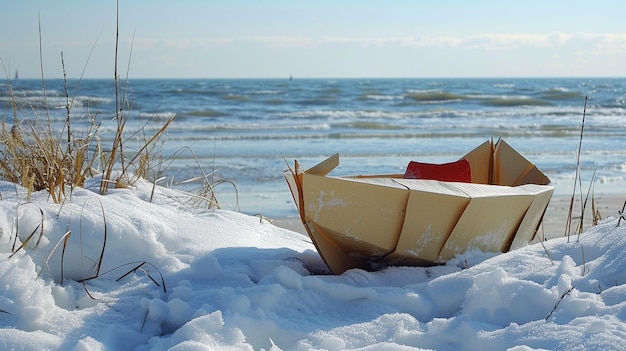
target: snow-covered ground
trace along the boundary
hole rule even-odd
[[[53,204],[44,193],[35,193],[27,203],[25,190],[10,183],[0,182],[0,349],[5,350],[259,350],[397,350],[420,349],[453,350],[600,350],[623,349],[626,339],[626,222],[610,217],[578,237],[561,238],[534,245],[501,255],[470,252],[438,267],[392,267],[376,272],[351,270],[340,276],[329,275],[308,237],[278,227],[261,218],[224,210],[200,211],[189,206],[179,194],[158,186],[153,193],[151,184],[141,181],[132,189],[112,189],[106,197],[95,194],[98,184],[94,179],[83,189],[77,189],[63,205]],[[11,255],[32,234],[25,248]]]

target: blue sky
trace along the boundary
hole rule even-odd
[[[120,46],[118,67],[121,75],[140,78],[218,78],[297,77],[325,78],[362,77],[549,77],[626,76],[626,1],[560,1],[544,0],[508,1],[474,0],[421,1],[319,0],[314,1],[280,0],[249,1],[237,0],[222,1],[200,0],[120,0]],[[114,1],[67,0],[63,1],[21,0],[5,4],[0,22],[0,58],[7,72],[19,70],[21,77],[40,78],[38,16],[41,26],[44,76],[54,78],[62,77],[61,51],[68,76],[103,77],[113,77],[116,6]]]

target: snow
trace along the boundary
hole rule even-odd
[[[528,246],[506,254],[470,252],[436,267],[391,267],[375,272],[352,269],[339,276],[330,275],[308,237],[274,225],[266,219],[225,210],[201,210],[192,206],[183,194],[139,180],[132,188],[110,190],[106,196],[97,195],[98,181],[93,179],[82,189],[75,189],[63,204],[53,204],[45,192],[33,193],[29,202],[26,190],[10,183],[0,181],[0,349],[5,350],[339,350],[410,350],[421,349],[452,350],[621,350],[626,335],[626,222],[610,217],[578,237],[559,238]],[[25,247],[11,255],[32,234]]]

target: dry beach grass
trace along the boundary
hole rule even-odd
[[[115,85],[115,110],[104,116],[90,113],[82,114],[73,112],[74,100],[78,94],[82,77],[70,88],[66,75],[62,52],[60,64],[63,69],[65,122],[61,125],[52,123],[52,104],[48,104],[46,85],[42,63],[41,68],[41,103],[33,106],[21,102],[16,96],[8,68],[0,61],[7,79],[4,87],[9,101],[3,108],[8,112],[0,116],[0,179],[24,187],[28,193],[18,206],[30,205],[31,193],[44,192],[50,201],[58,205],[60,210],[76,189],[84,187],[86,181],[91,178],[99,180],[99,193],[104,196],[111,187],[122,188],[131,186],[140,179],[145,179],[153,183],[153,189],[163,179],[161,175],[167,165],[159,153],[159,142],[175,118],[174,113],[150,135],[146,123],[132,129],[126,127],[131,112],[126,97],[127,77],[124,82],[119,79],[117,64],[118,33],[116,33],[115,50],[115,76],[111,83]],[[196,194],[181,191],[177,200],[182,206],[220,208],[213,189],[218,184],[212,183],[212,178],[200,169],[202,176],[186,181],[192,183],[201,183]],[[42,238],[46,236],[44,225],[43,211],[39,208],[42,216],[41,221],[31,233],[25,237],[19,235],[20,212],[18,207],[15,216],[15,227],[7,235],[13,243],[9,258],[22,249],[38,246]],[[97,278],[107,244],[107,223],[105,209],[101,205],[103,228],[97,240],[101,240],[102,252],[99,259],[95,259],[93,276],[85,277],[82,281]],[[103,144],[100,134],[100,125],[106,121],[115,124],[112,143]],[[65,246],[72,233],[69,229],[48,255],[58,251],[65,252]],[[151,263],[142,262],[135,270]],[[40,51],[40,62],[44,61]],[[77,123],[77,119],[81,119],[83,124]],[[41,27],[39,31],[41,43]]]

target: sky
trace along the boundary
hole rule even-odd
[[[186,0],[178,1],[154,0],[119,1],[119,31],[118,74],[134,78],[279,78],[290,76],[304,78],[415,77],[626,77],[626,4],[623,0],[587,1],[499,1],[495,0],[395,1],[350,0],[338,1],[238,0],[222,1]],[[38,78],[42,76],[54,78],[67,77],[104,78],[115,76],[116,1],[62,1],[24,0],[5,4],[0,22],[0,56],[5,76],[12,76],[17,69],[21,78]]]

